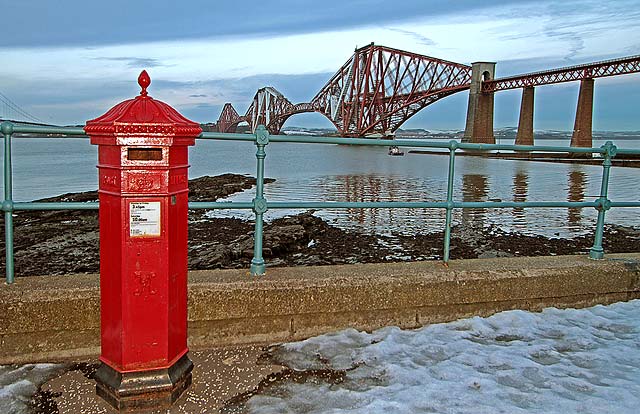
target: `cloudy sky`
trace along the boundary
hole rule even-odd
[[[230,102],[243,114],[256,90],[263,86],[273,86],[295,103],[309,101],[353,52],[354,48],[371,42],[467,64],[474,61],[497,61],[497,77],[630,55],[640,54],[640,0],[485,1],[399,0],[312,0],[177,1],[121,0],[97,1],[77,0],[0,0],[4,26],[0,38],[0,92],[40,119],[54,124],[77,124],[100,115],[116,103],[138,94],[137,75],[146,68],[153,79],[149,94],[168,103],[196,122],[216,121],[225,102]],[[594,130],[640,130],[640,74],[596,80]],[[569,129],[573,128],[578,83],[536,88],[536,129]],[[433,129],[464,129],[467,93],[459,93],[427,107],[403,126]],[[496,127],[517,125],[520,91],[500,92],[496,98]],[[331,126],[320,114],[301,114],[290,118],[286,125]]]

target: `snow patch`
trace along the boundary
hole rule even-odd
[[[297,371],[321,369],[345,370],[346,380],[333,384],[316,380],[303,383],[285,382],[251,398],[246,405],[251,413],[303,412],[308,413],[416,413],[425,412],[448,413],[604,413],[637,413],[640,404],[640,299],[629,302],[578,310],[549,308],[539,313],[508,311],[485,318],[476,317],[445,324],[435,324],[416,330],[406,330],[390,327],[367,333],[351,329],[280,346],[275,353],[276,359]]]
[[[20,366],[11,365],[0,366],[0,413],[22,414],[31,412],[30,405],[31,400],[41,384],[58,375],[66,369],[67,365],[49,364],[29,364]]]

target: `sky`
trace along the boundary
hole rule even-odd
[[[496,61],[496,77],[640,54],[640,0],[597,1],[587,0],[523,1],[491,0],[478,1],[408,0],[336,0],[208,1],[112,0],[107,2],[79,0],[0,0],[4,16],[0,48],[0,92],[34,116],[53,124],[80,124],[101,115],[118,102],[138,95],[137,75],[145,68],[151,76],[150,95],[175,107],[184,115],[197,122],[216,122],[224,103],[231,102],[240,113],[244,113],[257,89],[272,85],[293,102],[308,102],[350,57],[356,47],[373,43],[462,63]],[[640,130],[640,75],[635,74],[595,80],[594,130]],[[579,84],[575,82],[536,88],[535,129],[572,130]],[[422,110],[404,124],[402,128],[464,129],[468,93],[460,92]],[[517,126],[521,91],[498,92],[495,103],[495,127]],[[321,114],[299,114],[288,119],[287,126],[332,127]]]

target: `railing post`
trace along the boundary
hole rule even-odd
[[[5,253],[6,259],[5,263],[6,277],[6,283],[10,284],[14,282],[14,256],[13,233],[13,210],[12,187],[12,172],[11,149],[11,140],[13,132],[13,124],[9,122],[3,122],[0,126],[0,130],[4,136],[4,199],[2,205],[2,210],[4,211],[5,229]]]
[[[618,148],[610,141],[608,141],[601,147],[604,151],[603,154],[604,158],[603,167],[603,173],[598,208],[597,206],[598,214],[593,247],[590,250],[589,257],[596,260],[603,259],[604,255],[602,244],[604,228],[605,215],[606,211],[610,209],[612,203],[607,199],[610,169],[612,164],[611,158],[615,156]]]
[[[255,214],[254,254],[253,258],[251,261],[250,272],[252,276],[260,276],[265,274],[265,262],[262,255],[263,245],[263,214],[268,210],[267,202],[263,195],[264,185],[264,160],[266,156],[265,147],[269,142],[269,132],[263,125],[259,125],[255,132],[257,150],[256,154],[257,162],[256,189],[256,195],[253,201],[253,210]]]
[[[450,246],[451,228],[453,205],[453,186],[454,178],[455,156],[455,151],[458,145],[457,141],[451,140],[449,143],[449,166],[448,170],[447,193],[446,222],[445,227],[443,260],[445,264],[448,264],[450,252]]]

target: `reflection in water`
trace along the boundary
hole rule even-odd
[[[282,179],[265,186],[265,197],[270,201],[282,201],[301,200],[335,202],[420,201],[446,201],[446,180],[439,177],[415,177],[404,175],[360,174],[343,174],[292,180]],[[470,202],[497,200],[512,200],[517,202],[559,200],[580,201],[597,191],[598,179],[591,183],[589,179],[589,170],[580,167],[564,170],[562,174],[546,176],[527,166],[519,166],[509,171],[498,169],[490,172],[462,174],[456,177],[454,199]],[[541,234],[553,237],[569,237],[590,232],[595,218],[594,209],[505,208],[501,209],[454,209],[454,225],[463,224],[484,227],[495,226],[507,231],[515,230],[524,234]],[[445,209],[349,209],[319,209],[314,214],[339,227],[369,233],[415,235],[442,231],[444,225]],[[239,217],[252,220],[254,214],[249,210],[236,211],[215,210],[210,213],[210,217]],[[268,210],[265,216],[267,220],[299,213],[299,210]],[[250,201],[253,196],[252,190],[230,196],[229,201]],[[568,179],[568,185],[550,185]]]
[[[407,179],[407,177],[387,176],[368,174],[366,175],[348,175],[324,177],[315,187],[323,189],[323,201],[371,202],[388,201],[436,201],[438,190],[426,188],[423,182]],[[420,228],[424,229],[424,223],[443,216],[443,212],[432,210],[427,215],[423,209],[368,209],[355,208],[344,210],[332,210],[317,213],[321,216],[329,216],[343,222],[357,223],[356,227],[369,232],[378,232],[382,229],[393,232],[407,230],[412,233]],[[429,193],[434,193],[434,197],[424,196]],[[430,225],[428,230],[433,230]]]
[[[350,202],[375,202],[380,201],[380,197],[382,189],[382,185],[380,177],[370,176],[349,176],[342,176],[337,178],[344,181],[344,189],[345,201]],[[378,214],[377,209],[348,209],[347,214],[350,220],[354,221],[362,225],[368,221],[373,224],[378,222]],[[389,196],[392,200],[395,192],[393,184],[384,189],[389,192]],[[389,211],[389,220],[393,221],[393,211]]]
[[[524,171],[518,170],[513,177],[513,202],[526,202],[528,193],[529,181],[528,183],[529,178],[528,174]],[[513,208],[512,212],[514,219],[514,223],[517,227],[521,227],[522,225],[526,225],[525,210],[524,208]]]
[[[568,178],[568,201],[583,201],[585,196],[585,190],[587,182],[587,174],[580,170],[569,171]],[[568,223],[579,225],[581,220],[581,208],[568,208]]]
[[[462,197],[465,202],[487,201],[488,191],[488,180],[486,175],[476,174],[464,174],[462,177]],[[468,223],[472,222],[482,224],[486,216],[486,209],[462,209],[462,219],[464,223]]]

